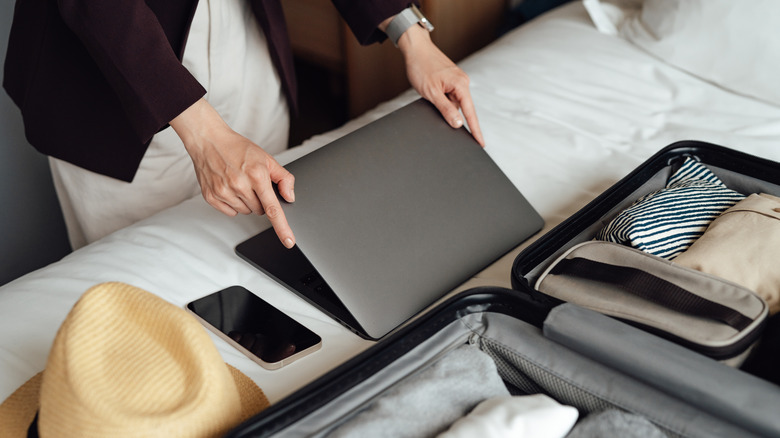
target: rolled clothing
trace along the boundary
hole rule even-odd
[[[569,406],[562,405],[547,395],[541,394],[520,396],[505,396],[488,399],[479,404],[472,412],[453,423],[449,430],[441,434],[436,438],[470,438],[474,437],[485,438],[521,437],[548,438],[564,438],[575,423],[579,415],[576,408]]]
[[[683,165],[669,179],[663,189],[650,193],[637,200],[633,205],[624,210],[597,234],[597,239],[630,246],[651,254],[670,260],[688,248],[704,233],[708,225],[723,212],[744,198],[742,194],[730,189],[705,165],[692,158],[687,158]]]

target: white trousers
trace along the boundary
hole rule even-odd
[[[192,24],[182,63],[207,90],[206,98],[232,128],[273,154],[285,149],[288,141],[289,115],[279,76],[272,63],[263,31],[259,28],[247,0],[200,0]],[[74,250],[101,238],[115,231],[201,193],[191,160],[175,131],[169,127],[154,136],[133,181],[129,183],[91,172],[55,158],[49,160],[56,191],[62,208],[71,244]]]

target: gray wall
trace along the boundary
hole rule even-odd
[[[67,234],[52,183],[46,157],[30,146],[25,139],[20,112],[3,89],[0,93],[0,285],[38,268],[60,259],[70,251]],[[15,0],[0,0],[0,61],[4,62]],[[0,70],[0,80],[3,74]]]

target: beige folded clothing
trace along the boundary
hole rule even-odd
[[[764,193],[751,195],[730,208],[712,222],[702,236],[687,250],[675,258],[675,263],[720,277],[739,284],[752,290],[768,303],[770,315],[780,311],[780,270],[777,265],[780,258],[780,198]]]

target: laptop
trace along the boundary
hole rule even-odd
[[[505,254],[542,228],[542,218],[465,128],[452,129],[432,104],[420,99],[300,158],[285,166],[295,177],[296,202],[289,204],[282,200],[287,219],[296,237],[296,246],[290,250],[283,247],[271,228],[239,244],[235,249],[238,255],[363,338],[377,341]]]

